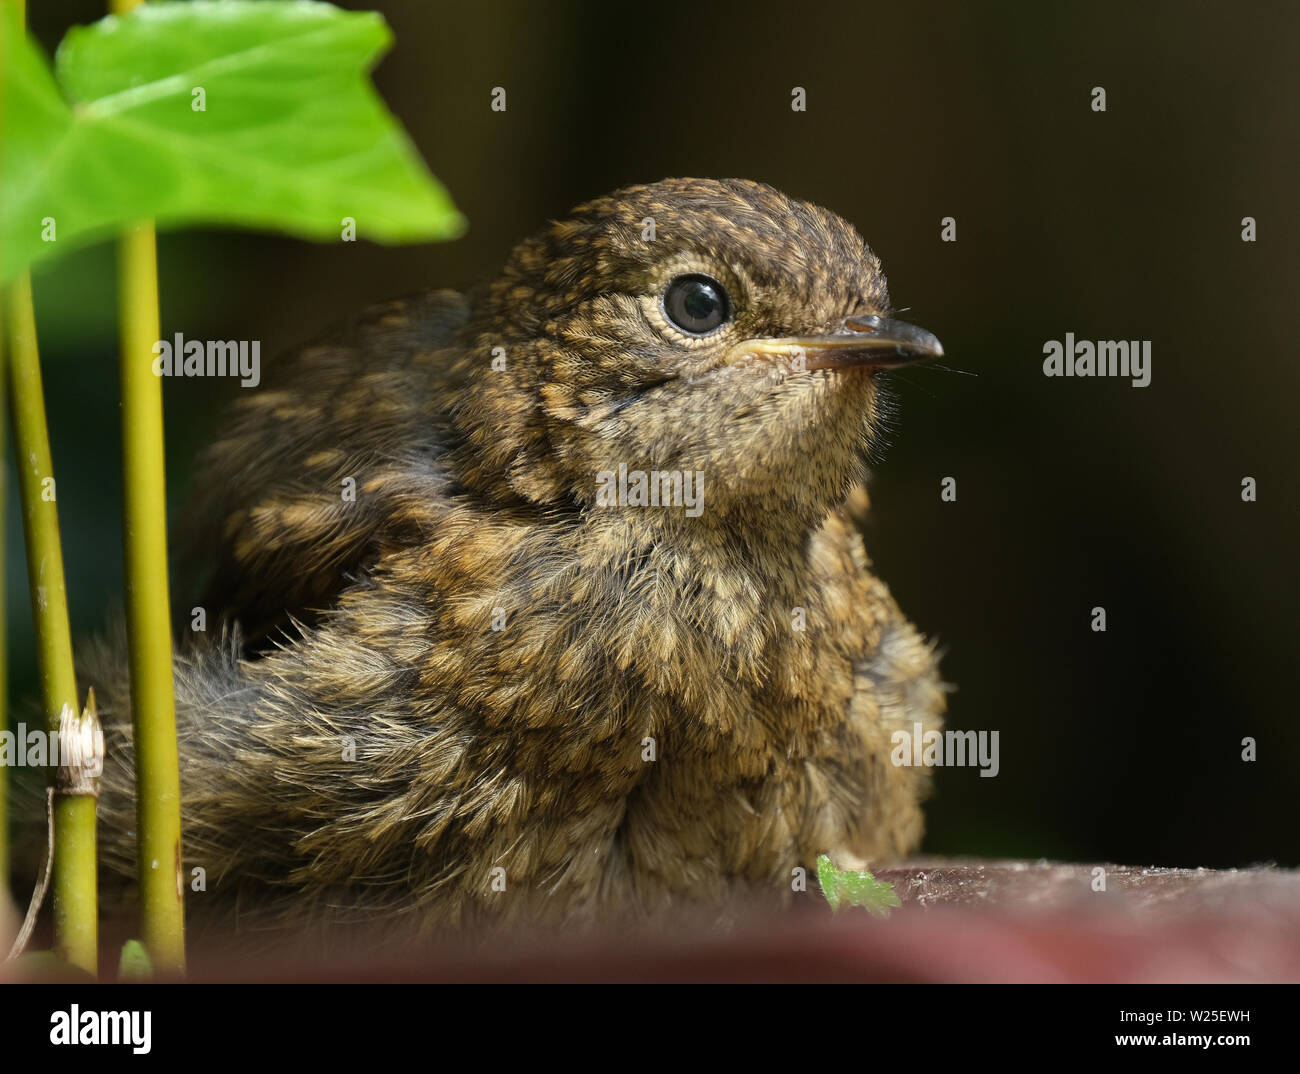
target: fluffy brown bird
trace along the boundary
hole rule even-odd
[[[873,573],[845,504],[860,494],[881,410],[879,370],[942,353],[932,335],[892,319],[880,262],[851,226],[833,214],[752,181],[673,179],[602,196],[515,248],[496,282],[468,295],[442,290],[379,308],[340,333],[274,364],[261,388],[244,393],[203,463],[197,524],[212,576],[206,608],[242,633],[192,643],[176,661],[186,870],[205,869],[206,891],[188,894],[189,915],[245,929],[390,921],[420,932],[513,922],[558,925],[786,900],[821,851],[873,861],[907,852],[921,837],[924,770],[890,765],[890,733],[918,721],[937,728],[944,701],[933,653]],[[92,673],[110,741],[101,810],[106,866],[125,881],[133,874],[130,721],[117,658],[106,648]]]

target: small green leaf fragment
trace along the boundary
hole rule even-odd
[[[120,981],[137,981],[148,980],[153,977],[153,967],[147,951],[141,942],[133,939],[124,944],[120,955],[118,977]]]
[[[828,856],[823,854],[817,859],[817,871],[820,888],[832,911],[838,911],[842,906],[859,907],[876,916],[888,916],[891,909],[901,906],[901,902],[892,885],[886,882],[876,880],[869,871],[839,870]]]

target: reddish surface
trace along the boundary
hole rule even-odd
[[[905,905],[883,920],[852,910],[833,916],[819,909],[756,921],[727,934],[692,932],[675,937],[604,942],[590,938],[522,951],[497,949],[396,964],[351,964],[323,976],[339,980],[564,981],[1029,982],[1211,982],[1300,981],[1300,873],[1270,869],[1218,871],[1106,867],[1106,891],[1094,891],[1094,866],[1015,862],[921,861],[875,874],[894,884]],[[248,979],[249,966],[208,969],[212,979]],[[323,979],[280,969],[253,972],[253,977]]]
[[[194,953],[190,979],[217,981],[402,981],[619,982],[623,981],[888,982],[1300,982],[1300,873],[1267,868],[1223,871],[1105,867],[1106,891],[1094,891],[1094,866],[1039,863],[932,860],[877,871],[876,876],[894,884],[904,905],[883,920],[853,909],[831,916],[814,887],[802,912],[750,921],[729,932],[686,930],[671,935],[570,938],[548,942],[426,952],[395,960],[344,960],[322,967],[313,960],[260,962]]]

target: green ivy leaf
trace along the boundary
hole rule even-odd
[[[200,224],[234,225],[275,230],[322,241],[338,241],[345,216],[356,220],[356,234],[386,242],[442,240],[460,234],[465,222],[369,82],[368,71],[393,40],[381,16],[303,0],[197,0],[149,5],[70,31],[56,53],[57,82],[5,3],[0,24],[0,282],[57,250],[107,236],[131,220],[152,217],[163,228]],[[56,242],[43,241],[46,219],[53,219]],[[202,90],[204,110],[195,110],[196,90]]]
[[[859,872],[838,869],[827,855],[820,855],[817,861],[817,870],[819,885],[832,911],[838,911],[843,906],[860,907],[877,916],[888,916],[891,909],[901,906],[901,902],[892,885],[886,882],[878,881],[867,871]]]

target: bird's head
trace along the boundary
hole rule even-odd
[[[598,198],[516,248],[469,325],[477,361],[456,417],[484,474],[503,475],[517,494],[541,503],[567,502],[598,509],[611,489],[631,490],[637,473],[702,475],[702,509],[690,514],[702,525],[779,517],[791,525],[812,526],[859,481],[881,416],[876,372],[943,353],[935,336],[890,318],[886,282],[878,259],[848,222],[754,181],[671,179]],[[664,518],[682,517],[683,508],[659,507]]]

